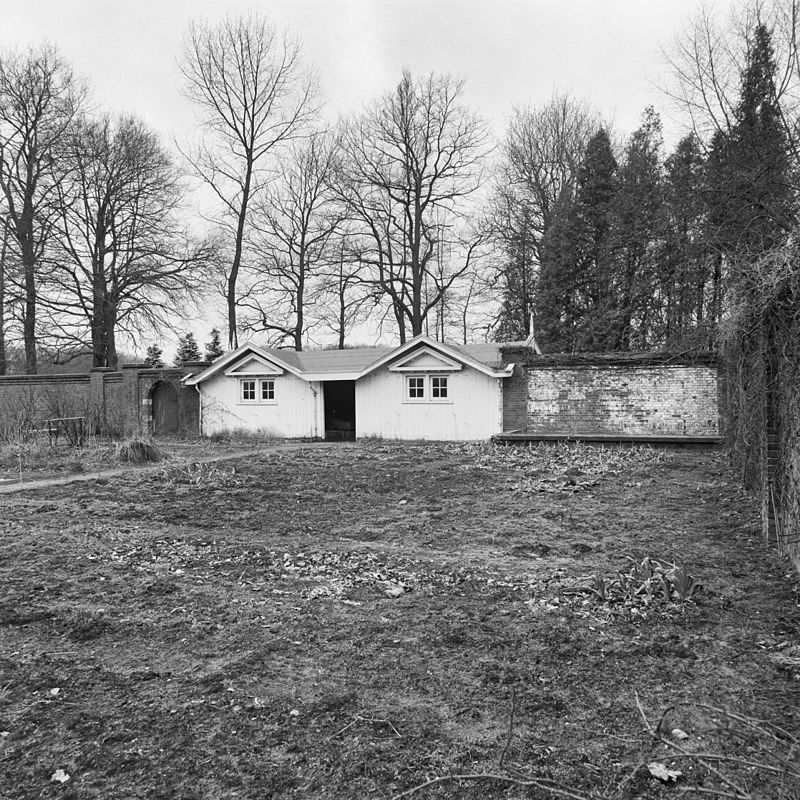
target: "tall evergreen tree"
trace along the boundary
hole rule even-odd
[[[776,91],[776,69],[770,31],[762,24],[758,24],[750,37],[746,63],[742,76],[740,99],[730,132],[717,132],[712,139],[708,165],[708,193],[710,229],[715,243],[731,268],[730,278],[735,283],[742,279],[741,266],[782,245],[794,225],[789,175],[788,145]]]
[[[698,138],[692,134],[680,141],[665,163],[664,195],[666,233],[658,271],[656,292],[660,310],[660,341],[667,347],[697,347],[712,348],[715,342],[715,332],[720,313],[721,274],[719,258],[709,245],[707,234],[707,212],[704,197],[706,193],[706,164]]]
[[[616,177],[617,167],[608,132],[602,128],[588,143],[583,161],[578,171],[574,202],[562,197],[558,205],[559,220],[554,220],[550,234],[545,237],[542,249],[542,265],[536,301],[536,316],[547,347],[557,343],[560,349],[585,351],[610,349],[613,333],[608,320],[613,318],[616,304],[613,281],[613,264],[609,247],[610,219],[609,212],[617,187]]]
[[[641,126],[631,136],[617,175],[617,188],[610,206],[611,244],[613,269],[608,277],[613,288],[614,305],[606,310],[609,332],[604,344],[612,349],[627,350],[634,348],[645,349],[655,344],[653,332],[658,265],[657,249],[664,235],[662,160],[662,131],[660,118],[651,106],[644,113]]]
[[[555,206],[552,224],[542,239],[541,250],[541,265],[535,292],[535,330],[537,341],[546,352],[569,352],[575,349],[581,323],[583,304],[578,296],[577,285],[570,267],[578,262],[578,249],[576,239],[577,219],[574,187],[565,187]]]

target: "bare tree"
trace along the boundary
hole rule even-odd
[[[727,134],[735,123],[742,79],[756,26],[762,24],[771,32],[776,68],[776,100],[784,116],[784,126],[792,153],[797,158],[800,146],[798,137],[797,120],[800,103],[800,9],[796,0],[745,0],[732,7],[726,18],[721,19],[708,7],[702,7],[685,24],[670,46],[664,49],[664,57],[670,67],[668,79],[661,88],[673,101],[678,112],[701,143],[707,145],[715,132]]]
[[[573,182],[588,142],[601,126],[599,114],[585,101],[574,98],[566,93],[555,93],[546,104],[537,108],[518,107],[514,109],[502,147],[503,159],[499,191],[510,195],[514,202],[524,204],[536,247],[550,223],[554,208],[564,188]]]
[[[267,157],[281,143],[297,137],[317,111],[315,82],[302,68],[300,42],[259,16],[229,18],[217,26],[193,22],[186,38],[181,66],[188,96],[197,106],[208,135],[193,153],[185,153],[197,174],[221,202],[226,230],[233,252],[230,264],[226,270],[225,293],[228,317],[228,342],[230,349],[238,346],[237,314],[239,277],[244,261],[248,216],[251,204],[265,186]]]
[[[319,133],[301,143],[295,143],[283,162],[281,173],[266,189],[254,205],[249,241],[254,254],[252,270],[253,278],[240,300],[240,306],[246,311],[242,321],[245,328],[267,332],[274,343],[280,344],[288,340],[297,351],[302,350],[305,335],[310,323],[307,313],[308,298],[314,282],[320,280],[320,272],[332,257],[330,250],[331,239],[341,220],[340,207],[336,204],[330,185],[335,149],[335,143],[329,135]]]
[[[7,296],[7,267],[9,260],[9,226],[6,218],[2,223],[3,237],[0,249],[0,375],[5,375],[7,370],[6,341],[6,318]]]
[[[368,318],[370,310],[376,303],[369,283],[366,279],[364,267],[359,252],[352,247],[352,242],[358,242],[358,237],[352,234],[346,227],[337,232],[330,259],[321,274],[321,280],[314,298],[317,305],[320,309],[320,321],[337,336],[337,349],[344,349],[347,336],[355,326]]]
[[[58,236],[52,247],[52,270],[47,282],[46,304],[51,316],[51,338],[62,346],[80,351],[91,348],[94,366],[117,366],[117,332],[135,334],[148,327],[163,327],[174,313],[179,300],[187,296],[193,284],[193,268],[204,263],[209,254],[205,246],[192,245],[177,218],[180,190],[176,168],[155,134],[136,118],[124,117],[115,121],[105,117],[95,121],[78,119],[71,132],[69,144],[62,151],[63,178],[58,184]]]
[[[82,93],[76,86],[70,69],[51,46],[44,46],[37,50],[30,50],[24,53],[8,52],[0,55],[0,182],[12,235],[20,256],[24,293],[23,332],[27,373],[35,374],[37,370],[36,336],[37,288],[40,266],[50,229],[49,204],[55,185],[53,166],[56,160],[56,151],[81,101]]]
[[[338,183],[343,200],[362,237],[362,259],[371,271],[371,283],[388,303],[403,343],[409,330],[413,337],[423,332],[426,315],[440,302],[440,297],[468,266],[464,261],[451,265],[445,275],[434,278],[432,270],[439,241],[452,234],[464,218],[465,202],[480,187],[483,175],[482,164],[489,150],[488,126],[462,103],[463,81],[435,74],[416,80],[406,71],[396,89],[373,103],[361,117],[351,122],[343,136],[343,155]],[[434,289],[425,296],[426,276]]]

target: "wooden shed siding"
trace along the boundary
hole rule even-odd
[[[468,440],[484,440],[502,431],[502,402],[500,380],[466,367],[457,372],[448,372],[448,392],[451,402],[406,402],[406,375],[392,372],[385,367],[356,381],[356,438],[373,436],[391,439]],[[446,374],[433,371],[428,374]]]
[[[264,432],[277,437],[305,437],[319,435],[314,429],[315,421],[319,418],[315,411],[315,397],[311,385],[290,373],[277,376],[265,376],[275,381],[275,403],[242,403],[239,398],[240,382],[238,378],[218,374],[201,385],[203,435],[209,435],[227,430],[242,429],[255,432]]]

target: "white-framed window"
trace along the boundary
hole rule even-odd
[[[255,403],[253,404],[267,403],[274,404],[276,401],[276,393],[275,380],[271,378],[267,379],[249,378],[244,379],[240,379],[240,389],[239,402],[244,403]]]
[[[437,374],[427,375],[407,375],[405,382],[406,387],[404,401],[408,403],[448,403],[452,402],[450,393],[449,376]]]
[[[245,379],[241,381],[241,393],[240,397],[242,402],[256,402],[256,379]]]
[[[448,400],[448,376],[444,375],[435,375],[430,377],[431,387],[431,400]]]
[[[425,376],[408,376],[406,380],[407,382],[407,391],[406,395],[408,400],[413,401],[421,401],[425,399]]]

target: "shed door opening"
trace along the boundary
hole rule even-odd
[[[166,383],[158,383],[154,388],[151,396],[152,400],[152,410],[153,432],[157,435],[175,434],[178,430],[178,402],[177,393],[174,387]]]
[[[355,405],[355,381],[325,381],[324,389],[325,440],[333,441],[350,441],[355,440],[356,428]]]

